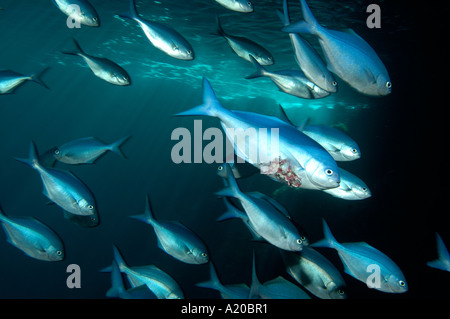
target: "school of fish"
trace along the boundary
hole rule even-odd
[[[366,242],[339,243],[333,235],[327,222],[323,220],[324,239],[312,244],[284,206],[267,194],[243,191],[238,183],[240,179],[260,174],[289,187],[323,192],[344,200],[363,200],[372,196],[370,189],[359,177],[339,167],[338,162],[359,160],[362,155],[358,143],[340,129],[322,125],[309,125],[307,117],[300,125],[293,124],[280,104],[281,118],[246,111],[230,110],[222,106],[209,80],[203,77],[203,103],[174,116],[204,116],[216,118],[232,143],[235,156],[245,161],[219,164],[217,171],[225,186],[215,194],[222,201],[227,209],[216,221],[238,218],[245,225],[254,240],[263,241],[278,248],[290,280],[280,276],[263,283],[258,279],[254,255],[250,287],[244,283],[225,285],[220,280],[206,243],[198,235],[178,221],[166,221],[162,216],[164,212],[153,211],[150,202],[151,194],[143,200],[143,214],[126,216],[149,225],[153,231],[159,248],[179,262],[191,264],[209,264],[209,280],[196,284],[201,287],[218,291],[222,298],[238,299],[257,298],[302,299],[341,299],[347,297],[345,279],[335,265],[319,252],[315,247],[324,247],[336,250],[346,274],[366,284],[371,273],[366,272],[369,265],[378,265],[382,281],[375,289],[388,293],[405,293],[408,289],[407,280],[393,259]],[[272,54],[259,44],[247,38],[227,33],[217,16],[217,34],[225,40],[236,55],[252,64],[256,71],[245,78],[268,77],[281,91],[302,99],[320,99],[338,91],[338,80],[344,81],[361,94],[380,97],[391,93],[392,86],[387,69],[373,48],[362,37],[351,31],[345,32],[327,29],[317,21],[305,0],[300,0],[304,20],[292,24],[288,9],[288,1],[284,0],[277,13],[280,19],[280,36],[289,37],[299,70],[273,70],[268,68],[276,63]],[[130,136],[123,136],[107,144],[94,137],[81,137],[41,153],[34,142],[30,141],[28,156],[14,158],[37,172],[42,182],[42,193],[52,203],[60,207],[66,219],[83,227],[96,227],[99,222],[99,213],[94,195],[81,180],[67,169],[53,167],[57,165],[81,165],[94,164],[109,151],[127,159],[120,148]],[[130,299],[181,299],[186,297],[183,290],[171,275],[154,265],[128,265],[115,243],[111,243],[111,259],[101,271],[111,273],[111,288],[104,291],[107,297]],[[65,255],[62,238],[49,227],[33,217],[10,216],[0,209],[0,220],[8,242],[31,258],[53,262],[62,261]],[[196,58],[194,49],[186,38],[168,24],[144,19],[137,11],[135,0],[130,0],[128,12],[119,15],[138,26],[152,46],[175,59],[188,61]],[[107,58],[86,53],[74,38],[74,50],[61,52],[82,59],[96,77],[113,85],[122,86],[132,85],[131,77],[124,68]],[[256,129],[257,133],[262,128],[278,130],[279,148],[276,152],[266,149],[264,160],[252,158],[248,148],[263,149],[261,134],[248,138],[249,147],[243,147],[227,134],[232,129]],[[55,6],[63,13],[77,20],[84,26],[95,28],[101,27],[100,16],[88,0],[53,0]],[[48,67],[36,73],[24,75],[11,70],[0,71],[0,94],[11,94],[26,82],[31,81],[49,89],[42,79]],[[436,234],[438,259],[428,262],[428,266],[450,272],[450,256],[440,236]],[[255,10],[250,0],[215,0],[218,4],[229,10],[246,14]],[[302,35],[313,35],[318,39],[322,52],[317,52]],[[77,11],[72,8],[75,3],[81,10]]]

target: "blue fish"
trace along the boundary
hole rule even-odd
[[[24,159],[22,158],[14,158],[17,160],[27,165],[36,170],[39,174],[43,183],[43,193],[46,197],[66,211],[73,215],[90,216],[95,217],[97,213],[94,197],[84,183],[71,173],[66,171],[42,166],[39,161],[36,148],[33,142],[30,145],[29,157]]]
[[[190,264],[203,264],[209,262],[209,254],[206,246],[200,238],[192,231],[185,226],[178,222],[157,221],[153,216],[151,211],[148,197],[147,196],[145,210],[144,214],[131,216],[133,218],[140,220],[152,226],[156,234],[158,241],[158,246],[164,251],[175,258],[183,262]]]
[[[28,217],[7,217],[0,208],[0,221],[6,233],[7,240],[10,244],[23,251],[27,255],[38,260],[49,261],[60,261],[64,259],[64,250],[63,243],[57,234],[45,224],[34,218]]]
[[[450,255],[441,237],[437,232],[436,234],[436,238],[438,255],[438,259],[431,261],[427,262],[426,264],[430,267],[450,272]]]
[[[371,192],[369,188],[360,178],[349,172],[339,167],[339,172],[341,177],[341,181],[339,187],[322,191],[329,194],[335,197],[347,200],[361,200],[369,198],[372,196]]]
[[[309,43],[299,35],[295,33],[289,33],[290,40],[295,54],[296,61],[307,78],[322,89],[329,92],[333,93],[337,91],[338,84],[331,73],[327,68],[325,64],[319,55]],[[288,26],[290,24],[290,20],[288,11],[287,0],[283,0],[283,14],[278,10],[276,11],[284,26]]]
[[[245,13],[249,13],[254,11],[254,9],[251,1],[247,0],[215,0],[216,2],[220,4],[224,7],[233,11]]]
[[[352,243],[342,243],[337,242],[324,219],[323,221],[324,239],[312,244],[311,247],[325,247],[332,248],[336,250],[344,266],[345,272],[356,279],[366,284],[370,287],[383,292],[392,293],[404,293],[408,290],[408,286],[405,277],[400,269],[390,258],[380,251],[364,242]]]
[[[284,32],[293,33],[303,33],[312,34],[318,37],[321,46],[326,59],[328,69],[361,93],[372,96],[383,96],[391,93],[391,84],[388,72],[382,61],[371,46],[362,38],[353,31],[346,32],[331,30],[324,27],[318,23],[307,5],[305,0],[300,0],[303,16],[305,20],[282,28]]]
[[[83,25],[93,27],[100,27],[100,20],[98,15],[95,9],[92,5],[88,0],[52,0],[55,5],[65,14],[76,21]]]
[[[39,84],[44,87],[48,89],[50,88],[41,80],[42,75],[50,68],[46,68],[40,72],[36,74],[28,75],[24,75],[10,70],[6,70],[0,71],[0,94],[8,94],[13,93],[15,89],[22,85],[25,81],[32,81]]]
[[[262,173],[276,180],[295,188],[324,189],[338,187],[340,179],[336,162],[326,150],[316,142],[290,125],[274,117],[249,112],[237,111],[231,111],[223,108],[217,99],[207,79],[203,78],[203,104],[192,109],[178,114],[178,116],[193,115],[201,115],[219,118],[229,140],[233,145],[236,155],[260,169]],[[246,140],[245,146],[240,143],[238,132],[244,132]],[[272,146],[278,144],[276,148],[268,147],[267,141],[271,141]]]

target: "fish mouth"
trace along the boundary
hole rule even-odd
[[[268,163],[262,163],[259,167],[260,171],[261,169],[261,174],[268,175],[274,179],[290,186],[294,188],[300,188],[302,184],[301,179],[295,172],[290,163],[288,159],[275,158]]]

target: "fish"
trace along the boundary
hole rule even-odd
[[[271,280],[267,281],[262,284],[258,278],[256,271],[255,259],[255,255],[253,254],[252,281],[251,285],[248,299],[312,299],[303,289],[291,282],[281,276],[279,276]]]
[[[129,267],[121,255],[117,247],[113,244],[114,259],[121,273],[125,273],[133,289],[134,288],[139,287],[143,285],[147,286],[150,291],[159,299],[184,299],[184,293],[179,285],[170,275],[153,265],[145,266]],[[101,271],[111,271],[110,266]]]
[[[271,244],[281,249],[293,251],[301,251],[306,243],[298,230],[288,217],[282,213],[267,201],[256,197],[247,195],[240,190],[232,174],[229,174],[228,182],[230,186],[214,194],[220,196],[225,196],[235,198],[240,202],[248,218],[248,223],[255,232],[265,240]]]
[[[199,287],[217,290],[220,294],[223,299],[247,299],[249,295],[250,289],[245,283],[240,284],[236,284],[224,285],[219,278],[216,271],[212,261],[211,260],[209,264],[210,270],[210,279],[207,281],[196,283],[195,285]]]
[[[325,257],[311,247],[306,247],[302,252],[298,253],[289,252],[280,250],[281,255],[286,268],[287,273],[306,289],[315,296],[322,299],[346,299],[347,295],[345,291],[346,285],[344,280],[338,269]]]
[[[207,247],[199,237],[191,230],[179,222],[157,221],[153,216],[150,206],[150,202],[147,195],[145,210],[144,214],[129,216],[131,217],[144,222],[152,226],[156,234],[158,241],[158,247],[173,257],[185,263],[192,264],[203,264],[209,262],[209,255]]]
[[[16,89],[22,85],[27,81],[31,81],[39,84],[49,90],[49,87],[43,82],[41,78],[45,72],[49,69],[49,66],[38,73],[30,75],[24,75],[11,70],[4,70],[0,71],[0,94],[9,94],[13,93]]]
[[[154,46],[166,54],[174,58],[182,60],[195,60],[195,54],[191,44],[182,35],[172,28],[163,24],[156,22],[146,20],[140,17],[136,9],[135,0],[130,0],[130,8],[129,13],[119,15],[120,17],[133,20],[139,24],[147,38],[151,43]]]
[[[52,262],[61,261],[64,259],[64,246],[62,241],[58,235],[49,227],[37,219],[32,217],[7,217],[0,207],[0,222],[1,222],[7,238],[7,242],[24,252],[28,256],[39,260]]]
[[[323,220],[323,229],[325,238],[317,242],[310,245],[310,247],[324,247],[331,248],[336,250],[344,266],[345,273],[366,284],[371,288],[388,293],[405,293],[408,289],[408,285],[404,276],[401,270],[395,262],[383,253],[365,242],[347,243],[342,243],[337,242],[325,220]]]
[[[40,175],[43,185],[43,194],[51,201],[56,204],[64,210],[74,215],[89,216],[97,214],[95,201],[94,197],[85,184],[73,174],[67,171],[53,168],[45,167],[40,164],[37,154],[38,154],[35,144],[31,141],[28,158],[15,158],[16,160],[25,164],[36,170]]]
[[[323,190],[323,192],[327,193],[337,198],[348,200],[363,200],[371,197],[372,196],[371,192],[369,188],[360,178],[349,172],[341,168],[339,168],[340,175],[341,179],[339,187],[327,190]]]
[[[373,48],[360,36],[352,30],[345,32],[328,29],[319,24],[309,8],[305,0],[300,0],[304,20],[284,27],[282,31],[290,33],[301,33],[312,34],[318,37],[319,42],[327,62],[327,68],[359,92],[369,96],[385,96],[391,93],[392,85],[387,69]]]
[[[214,117],[219,119],[228,139],[233,146],[236,155],[256,167],[260,169],[261,173],[275,180],[286,184],[293,188],[324,189],[338,187],[340,179],[336,162],[326,150],[316,142],[295,128],[275,117],[267,116],[256,113],[240,111],[231,111],[222,107],[215,94],[208,80],[203,77],[203,104],[186,111],[174,115],[177,116],[189,116],[198,115]],[[235,139],[239,139],[239,133],[233,135],[234,131],[248,133],[245,137],[248,145],[244,145]],[[269,139],[272,147],[267,147]]]
[[[99,215],[97,210],[95,210],[93,214],[84,216],[76,214],[70,213],[68,211],[64,211],[63,215],[65,219],[66,219],[82,227],[89,228],[95,227],[99,225],[100,223]]]
[[[289,35],[295,56],[296,61],[306,77],[317,86],[326,91],[333,93],[337,92],[338,84],[322,59],[310,44],[297,33],[289,33]],[[288,26],[290,24],[290,20],[288,10],[287,0],[283,0],[283,14],[278,10],[276,11],[284,26]]]
[[[289,70],[269,71],[262,66],[255,60],[253,56],[250,56],[250,60],[256,68],[256,71],[252,74],[245,77],[247,79],[252,79],[262,77],[267,77],[283,92],[294,96],[306,99],[317,99],[326,97],[330,95],[330,92],[324,90],[305,77],[304,73],[298,70]]]
[[[72,39],[77,49],[76,51],[62,51],[63,54],[78,56],[82,58],[87,64],[95,76],[105,81],[114,85],[123,86],[127,86],[131,84],[131,79],[127,71],[117,64],[109,59],[102,57],[96,57],[85,53],[76,39]]]
[[[120,148],[123,143],[129,139],[129,136],[125,136],[110,144],[106,144],[93,137],[82,138],[70,141],[56,148],[53,154],[54,158],[60,162],[68,164],[92,164],[108,151],[111,151],[118,154],[123,158],[126,158]]]
[[[53,3],[65,14],[76,21],[83,25],[91,27],[100,27],[100,18],[95,9],[92,5],[88,0],[52,0]]]
[[[259,44],[247,38],[238,36],[231,35],[225,32],[221,24],[220,18],[218,16],[216,17],[217,23],[217,34],[223,37],[227,42],[231,48],[238,56],[247,61],[251,62],[250,56],[252,56],[257,60],[260,65],[271,65],[275,63],[274,57],[269,51]]]
[[[259,174],[260,172],[256,167],[247,162],[241,163],[233,162],[235,163],[228,163],[235,178],[237,179],[244,178],[255,175],[255,174]],[[217,174],[222,177],[224,177],[225,172],[224,165],[220,164],[217,169]]]
[[[355,140],[341,130],[336,128],[323,125],[306,125],[309,119],[307,118],[296,128],[317,142],[332,156],[335,161],[352,161],[361,158],[361,151],[359,146]],[[282,112],[283,120],[295,126],[289,119],[282,105],[279,106]]]
[[[254,9],[251,1],[247,0],[214,0],[218,3],[224,7],[233,11],[245,13],[249,13],[254,11]]]
[[[436,238],[438,257],[437,259],[427,262],[426,265],[430,267],[450,272],[450,255],[441,237],[437,232],[436,234]]]

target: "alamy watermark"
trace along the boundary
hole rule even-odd
[[[371,29],[376,28],[381,28],[381,10],[379,5],[375,4],[369,4],[366,10],[367,13],[372,13],[367,17],[366,22],[367,27]]]
[[[71,12],[66,21],[66,23],[67,27],[71,29],[76,28],[81,28],[81,20],[82,12],[80,6],[75,4],[71,4],[67,6],[68,12]]]

